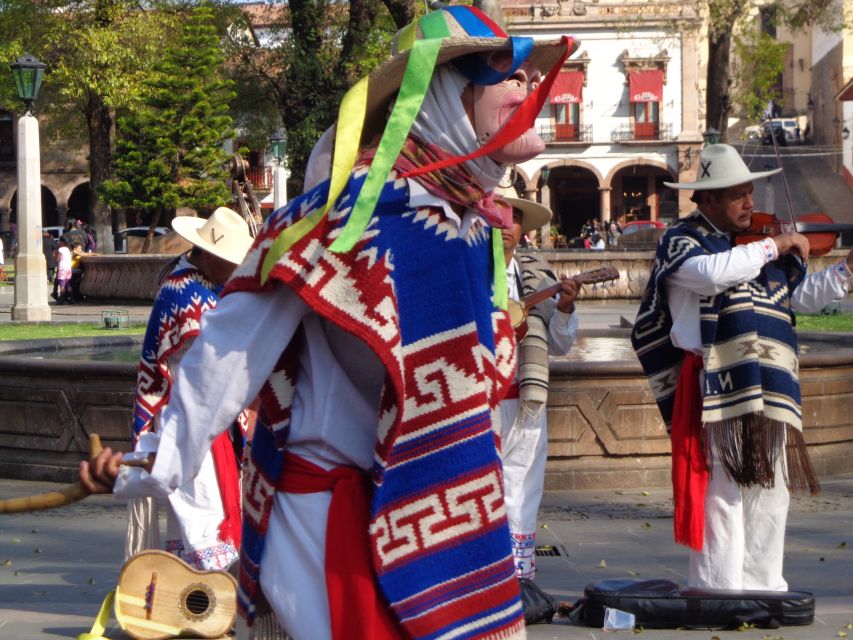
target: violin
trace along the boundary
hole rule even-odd
[[[809,257],[825,255],[834,248],[839,233],[844,231],[853,230],[853,224],[836,224],[829,215],[822,213],[807,213],[797,217],[795,223],[795,230],[806,237],[809,242]],[[752,215],[751,223],[749,228],[735,236],[736,244],[740,245],[776,236],[791,230],[792,223],[781,219],[770,213],[755,211]]]
[[[523,340],[527,333],[527,326],[526,319],[531,309],[541,302],[556,295],[562,289],[562,282],[558,282],[521,298],[518,302],[508,298],[508,310],[512,324],[515,330],[517,341]],[[614,281],[620,278],[619,272],[613,267],[607,266],[584,272],[573,277],[580,285]]]

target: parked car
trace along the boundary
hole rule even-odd
[[[666,228],[666,224],[657,220],[636,220],[626,223],[622,228],[622,234],[618,241],[618,247],[631,250],[650,250],[655,248],[659,239],[663,234]]]
[[[762,129],[761,144],[772,144],[770,131],[772,127],[778,145],[796,144],[800,142],[800,133],[798,124],[796,120],[788,118],[777,118],[765,121],[762,125]]]
[[[43,230],[46,230],[50,233],[54,240],[58,241],[62,235],[64,230],[64,226],[48,226],[43,228]]]
[[[667,228],[665,223],[655,220],[638,220],[636,221],[632,221],[625,224],[622,229],[622,234],[623,236],[637,233],[643,230],[656,229],[663,229]]]
[[[132,237],[145,238],[149,230],[149,226],[140,226],[136,227],[129,227],[114,234],[114,241],[115,253],[120,254],[127,253],[127,238]],[[164,227],[155,227],[154,236],[162,236],[171,232],[171,229]]]

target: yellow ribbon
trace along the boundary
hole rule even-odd
[[[110,640],[103,635],[106,629],[106,626],[109,620],[113,604],[117,589],[107,594],[98,613],[90,631],[86,633],[82,633],[77,636],[77,640]]]

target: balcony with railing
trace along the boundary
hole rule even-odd
[[[584,143],[588,144],[592,142],[593,129],[591,124],[564,124],[560,123],[556,124],[538,125],[536,129],[539,135],[546,144],[563,143]]]
[[[273,166],[264,166],[262,167],[250,167],[246,169],[246,175],[256,190],[269,191],[273,189],[273,181],[272,176]]]
[[[644,142],[671,141],[674,139],[673,134],[673,127],[672,123],[627,123],[618,126],[611,133],[611,142]]]

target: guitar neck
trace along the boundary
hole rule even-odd
[[[553,296],[561,290],[562,283],[555,283],[555,284],[523,297],[521,301],[526,308],[531,308],[537,304]]]

